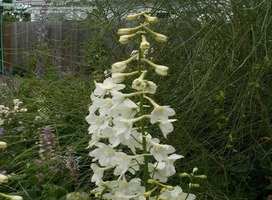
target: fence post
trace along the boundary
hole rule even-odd
[[[3,6],[1,6],[0,9],[0,47],[1,51],[0,60],[1,58],[0,65],[0,73],[3,74],[4,74],[4,38],[3,33],[4,35],[3,28]]]

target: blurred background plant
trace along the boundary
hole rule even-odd
[[[1,161],[0,169],[15,174],[8,184],[0,186],[0,192],[19,194],[27,199],[65,199],[69,192],[79,192],[82,197],[92,189],[90,163],[86,149],[88,138],[85,118],[94,79],[102,80],[108,74],[103,71],[109,68],[110,63],[128,57],[127,52],[135,50],[135,45],[123,46],[118,43],[117,29],[124,26],[124,16],[143,10],[150,9],[150,14],[157,16],[161,22],[153,28],[162,32],[169,37],[168,43],[154,46],[153,59],[158,63],[167,63],[170,70],[170,77],[154,80],[159,86],[155,97],[159,103],[170,105],[175,110],[178,121],[175,125],[175,131],[168,136],[168,141],[176,148],[177,153],[185,156],[187,162],[177,161],[176,170],[191,171],[191,166],[197,166],[202,173],[207,175],[208,179],[200,182],[201,186],[192,192],[200,199],[226,200],[231,199],[266,200],[272,193],[272,126],[272,88],[272,34],[272,2],[260,0],[201,1],[167,0],[150,1],[134,0],[128,4],[126,0],[110,1],[95,0],[91,3],[95,8],[82,23],[89,29],[95,33],[81,50],[85,58],[71,74],[61,74],[49,69],[43,78],[37,78],[31,69],[35,69],[35,62],[30,62],[26,77],[20,79],[20,87],[11,93],[9,88],[0,102],[11,105],[13,99],[20,99],[28,111],[14,116],[12,126],[4,125],[4,132],[1,132],[0,139],[9,143],[10,147],[0,152]],[[35,159],[41,160],[39,155],[41,135],[44,126],[50,126],[56,139],[56,152],[62,159],[59,163],[51,159],[42,160],[39,167]],[[74,176],[63,161],[70,159],[79,165]],[[189,179],[172,179],[172,185],[182,184],[186,191]],[[60,171],[56,172],[49,169],[54,163]],[[47,174],[39,179],[36,174]]]

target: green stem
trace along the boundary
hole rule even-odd
[[[148,163],[148,156],[146,155],[144,155],[143,176],[143,183],[146,191],[150,190],[149,189],[148,178],[149,180]],[[142,136],[142,140],[143,154],[147,154],[147,145],[145,127],[144,120],[145,120],[144,118],[140,120],[141,133],[143,137]],[[140,115],[143,116],[144,114],[144,96],[142,92],[140,95]],[[140,47],[138,50],[138,71],[140,75],[141,73],[141,67],[142,53]],[[141,36],[140,39],[141,41]],[[148,197],[147,200],[149,199]]]

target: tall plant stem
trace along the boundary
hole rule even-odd
[[[144,119],[141,119],[140,122],[142,138],[142,144],[144,157],[143,174],[143,179],[145,190],[148,191],[149,189],[148,178],[149,180],[148,163],[148,156],[146,155],[147,153],[147,148],[146,133],[145,128]],[[144,97],[143,93],[141,94],[140,95],[140,112],[141,116],[144,115]],[[140,75],[141,73],[141,63],[142,53],[140,47],[138,50],[138,71]],[[147,200],[149,199],[148,197]]]

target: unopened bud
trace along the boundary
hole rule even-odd
[[[9,196],[9,200],[23,200],[23,197],[19,196]]]
[[[198,170],[198,168],[196,167],[193,168],[193,173],[197,172]]]
[[[150,197],[150,196],[152,193],[152,191],[148,191],[144,193],[144,197]]]
[[[206,179],[208,177],[205,175],[197,175],[194,177],[202,179]]]
[[[0,183],[7,183],[8,181],[8,177],[6,175],[0,174]]]
[[[119,35],[127,35],[132,34],[130,33],[134,30],[131,28],[121,28],[123,29],[119,29],[117,33]]]
[[[164,34],[155,33],[154,35],[154,39],[159,42],[166,42],[167,40],[167,36],[163,35]]]
[[[0,149],[5,149],[7,147],[7,143],[6,142],[0,141]]]
[[[197,188],[201,186],[198,184],[189,183],[189,188],[194,188],[192,187]]]
[[[132,15],[128,15],[126,18],[126,21],[132,21],[137,20],[140,16],[141,15],[143,14],[130,14]]]
[[[118,73],[123,72],[126,68],[127,66],[126,61],[119,61],[121,62],[117,62],[113,64],[112,63],[111,69],[113,73]]]
[[[148,182],[150,184],[156,184],[160,181],[158,181],[152,179],[148,179],[147,183]]]
[[[129,35],[124,35],[120,36],[119,41],[121,44],[125,44],[131,41],[136,35],[137,34],[131,34]]]
[[[169,185],[165,185],[164,187],[168,190],[172,191],[173,189],[174,191],[174,187]]]
[[[185,172],[178,175],[181,177],[189,177],[191,176],[187,173]]]
[[[144,16],[148,22],[153,23],[154,23],[158,22],[158,18],[156,17],[151,16],[147,14],[144,14]]]
[[[156,17],[149,16],[148,18],[147,16],[147,21],[151,23],[155,23],[158,22],[158,18]]]
[[[163,76],[167,76],[169,68],[165,66],[161,65],[155,65],[155,72],[159,75]]]

